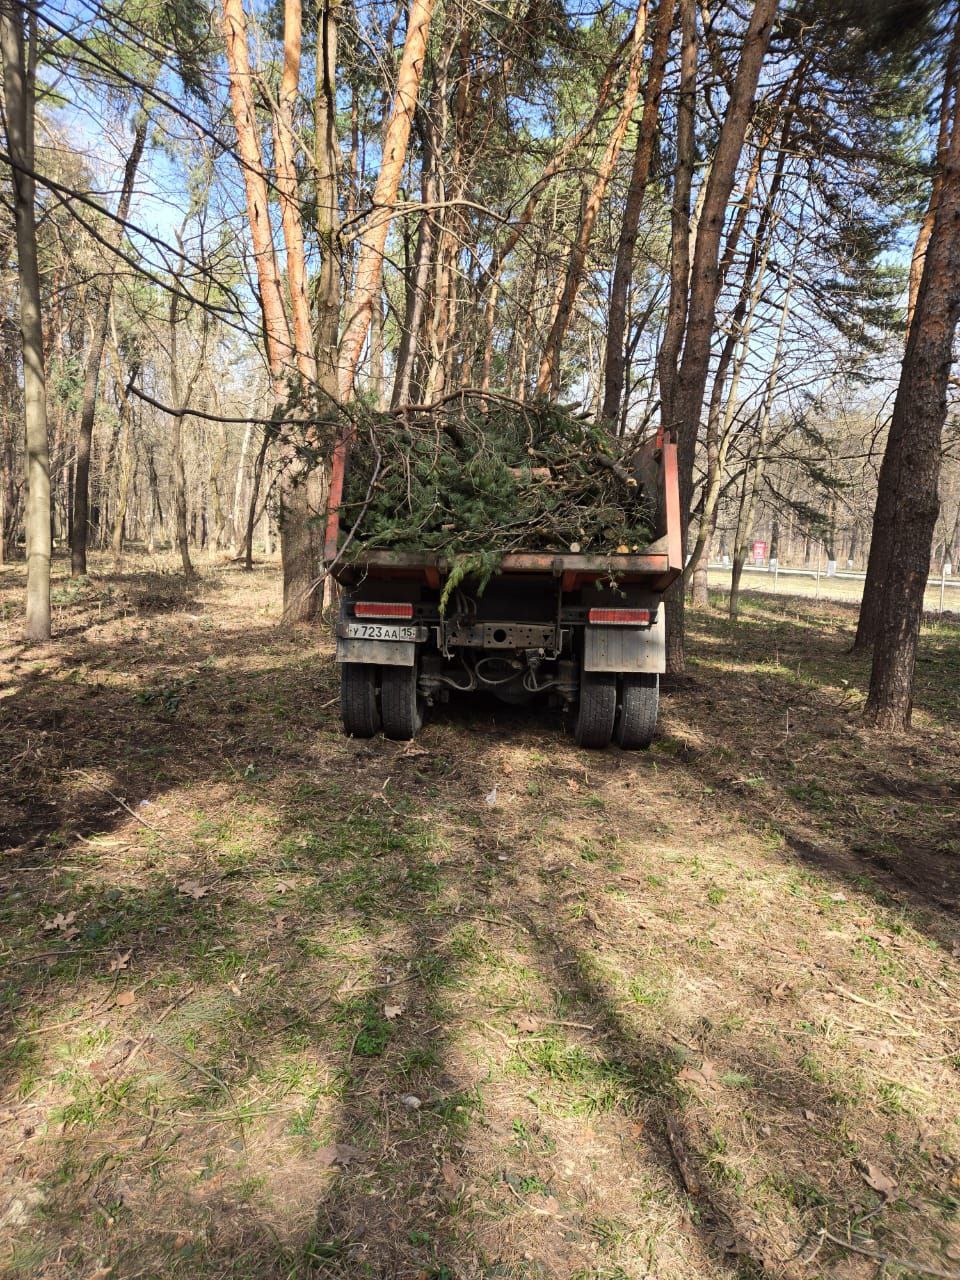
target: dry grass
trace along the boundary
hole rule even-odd
[[[59,640],[41,653],[23,653],[14,636],[19,572],[0,577],[9,630],[4,647],[0,1028],[0,1274],[11,1277],[378,1277],[717,1280],[721,1277],[905,1277],[960,1273],[960,1037],[958,735],[959,633],[944,627],[925,639],[916,735],[891,743],[859,728],[865,668],[844,653],[853,618],[837,606],[751,599],[738,627],[711,612],[694,623],[694,681],[666,698],[663,736],[649,754],[581,754],[551,717],[468,703],[433,719],[416,745],[344,741],[337,728],[335,667],[323,633],[279,631],[276,574],[210,567],[195,592],[158,572],[58,584]]]

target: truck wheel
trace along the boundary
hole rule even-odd
[[[376,684],[377,668],[370,663],[341,663],[341,695],[340,700],[341,716],[344,732],[349,736],[360,738],[370,738],[380,730],[380,714],[378,709]]]
[[[614,731],[617,703],[616,676],[611,674],[581,672],[578,712],[575,729],[575,739],[578,745],[593,749],[602,749],[609,745]]]
[[[423,720],[422,703],[417,691],[418,667],[384,666],[381,670],[381,707],[384,731],[388,738],[398,740],[409,740],[414,738],[421,727]]]
[[[623,675],[622,683],[621,706],[615,734],[617,743],[624,749],[648,748],[655,734],[658,713],[659,679],[658,674]]]

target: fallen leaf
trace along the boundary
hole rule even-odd
[[[484,800],[487,806],[491,808],[497,806],[498,795],[498,791],[495,785],[490,792],[485,795]]]
[[[66,932],[76,919],[76,912],[71,912],[68,914],[59,913],[50,920],[44,923],[43,928],[44,933],[53,931]],[[70,936],[76,936],[77,930],[72,930]]]
[[[135,1003],[136,999],[135,992],[129,990],[120,992],[116,997],[115,1004],[119,1007],[130,1007]]]
[[[877,1165],[867,1164],[861,1170],[864,1179],[868,1185],[885,1199],[888,1199],[896,1193],[898,1186],[897,1181]]]
[[[814,1112],[808,1108],[803,1110],[803,1115],[804,1119],[810,1122],[814,1121],[816,1117]]]
[[[420,1109],[422,1105],[421,1099],[412,1093],[401,1097],[400,1102],[407,1110],[416,1111]]]
[[[275,884],[275,892],[281,895],[290,891],[293,887],[289,882],[280,880]]]
[[[517,1030],[520,1034],[531,1034],[537,1032],[540,1028],[539,1022],[535,1019],[527,1015],[523,1015],[515,1021]]]
[[[570,790],[575,792],[579,790],[579,783],[574,779],[567,779],[567,786]]]
[[[560,1204],[558,1199],[551,1195],[544,1198],[541,1206],[543,1210],[552,1215],[556,1215],[560,1210]]]
[[[118,972],[126,969],[133,952],[129,950],[118,955],[111,960],[109,968],[110,972]]]
[[[403,1012],[403,1006],[387,1004],[384,1007],[384,1016],[389,1020],[393,1020],[400,1016]]]
[[[458,1191],[462,1184],[462,1179],[455,1167],[449,1160],[444,1160],[441,1167],[443,1181],[447,1187],[454,1191]]]
[[[196,900],[198,900],[206,896],[209,890],[198,882],[194,880],[186,880],[178,884],[177,889],[182,893]]]
[[[242,996],[242,987],[248,975],[245,971],[239,974],[236,980],[228,983],[228,989],[237,997]]]
[[[334,1143],[319,1150],[315,1155],[322,1167],[330,1167],[336,1165],[346,1167],[352,1161],[362,1156],[363,1152],[358,1148],[342,1143]]]
[[[716,1079],[716,1067],[710,1059],[705,1058],[700,1068],[696,1068],[692,1066],[685,1066],[678,1074],[678,1080],[684,1083],[707,1087],[711,1085]]]

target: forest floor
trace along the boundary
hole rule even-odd
[[[859,724],[867,666],[847,653],[856,614],[838,604],[748,596],[738,625],[712,610],[691,618],[691,681],[664,697],[661,736],[649,753],[580,752],[554,716],[468,702],[434,715],[416,744],[346,741],[338,731],[336,670],[326,630],[279,630],[277,570],[210,567],[189,591],[172,573],[104,571],[73,585],[58,564],[55,644],[28,653],[17,640],[22,569],[0,570],[0,849],[0,1275],[21,1280],[253,1277],[586,1280],[960,1276],[960,627],[941,624],[924,634],[914,735],[882,740]]]

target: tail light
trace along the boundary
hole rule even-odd
[[[364,602],[357,602],[354,606],[354,615],[359,618],[374,618],[411,619],[413,615],[413,607],[412,603]]]
[[[595,625],[646,625],[650,623],[654,612],[648,609],[604,608],[591,608],[588,613],[588,622]]]

